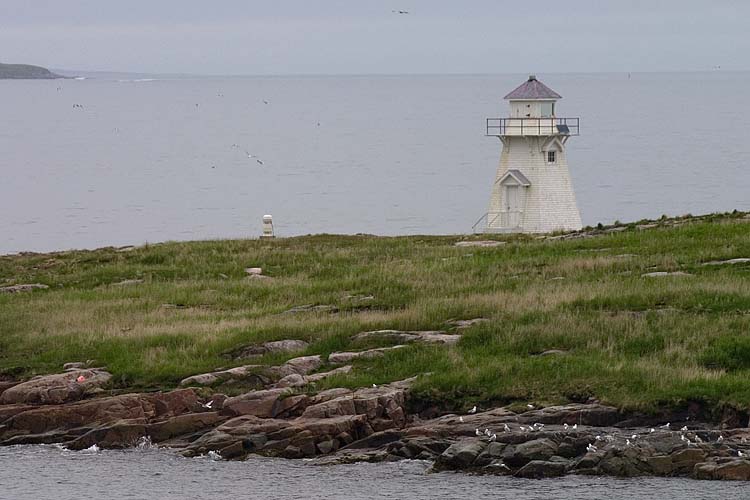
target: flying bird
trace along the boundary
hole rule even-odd
[[[264,165],[264,162],[262,160],[258,159],[256,159],[256,162],[261,165]]]

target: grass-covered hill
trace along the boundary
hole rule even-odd
[[[23,64],[8,64],[0,63],[0,79],[50,79],[63,78],[63,77],[54,73],[43,67]]]
[[[692,401],[748,407],[750,396],[750,263],[741,260],[750,256],[750,217],[742,212],[693,218],[673,219],[594,230],[581,237],[492,236],[505,244],[491,248],[454,246],[455,242],[478,237],[392,237],[319,235],[271,240],[246,240],[167,243],[134,248],[0,256],[0,287],[24,283],[45,283],[50,289],[0,295],[0,370],[23,375],[58,371],[62,363],[92,358],[111,369],[119,386],[172,387],[185,376],[244,363],[221,356],[224,352],[251,342],[282,339],[303,339],[311,343],[306,355],[363,348],[351,338],[359,332],[379,329],[449,330],[449,320],[483,318],[489,320],[467,328],[457,346],[410,345],[377,359],[356,361],[354,373],[325,381],[328,386],[377,384],[421,374],[415,393],[449,407],[474,403],[534,402],[541,404],[593,398],[627,408],[653,409]],[[337,306],[337,310],[284,314],[289,308],[306,304]],[[244,268],[259,266],[270,279],[249,279]],[[263,357],[260,362],[277,363],[285,359],[279,354]]]

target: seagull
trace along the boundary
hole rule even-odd
[[[475,430],[475,435],[478,436],[482,436],[482,435],[481,431],[477,428]]]
[[[577,429],[577,424],[574,424],[572,427],[572,429],[575,429],[573,430]]]
[[[459,416],[459,422],[463,423],[464,421],[463,416]]]
[[[505,432],[509,432],[511,431],[510,427],[506,424],[504,424],[504,430]]]
[[[682,442],[687,441],[687,440],[683,434],[680,434],[680,438]]]
[[[372,388],[377,388],[378,386],[377,385],[373,383],[372,386]]]
[[[526,427],[521,425],[520,427],[519,425],[520,430],[525,432],[527,429]]]
[[[631,446],[631,443],[629,439],[626,439],[626,446]]]
[[[688,431],[688,427],[686,426],[684,426],[679,430],[684,431]]]
[[[488,428],[485,428],[484,433],[486,436],[490,436],[492,434],[491,431],[490,432]]]
[[[724,439],[722,435],[720,435],[717,439],[717,443],[719,443],[723,442]]]
[[[566,423],[564,423],[563,426],[564,430],[568,430],[569,425]]]
[[[655,430],[654,428],[650,428],[650,431],[648,432],[652,433],[656,431]]]
[[[670,424],[668,421],[667,423],[659,427],[664,429],[668,429],[670,428]]]
[[[497,437],[496,433],[493,433],[489,440],[490,442],[494,442],[497,438]]]
[[[527,408],[532,409],[534,408],[534,405],[532,404],[527,404],[527,406],[526,404]]]
[[[596,442],[597,441],[603,440],[602,439],[601,435],[597,435],[595,438]]]
[[[744,454],[741,450],[737,450],[738,457],[743,457],[744,455]]]
[[[476,405],[466,413],[470,414],[473,414],[477,412],[477,406]]]
[[[695,438],[695,442],[698,443],[703,443],[703,441],[700,437],[696,435]]]
[[[590,443],[587,447],[587,452],[596,452],[597,450],[597,449],[594,445]]]
[[[213,402],[213,400],[210,401],[204,404],[202,404],[202,407],[209,409],[211,409]]]
[[[635,434],[634,433],[631,437],[631,439],[636,440],[638,436]]]

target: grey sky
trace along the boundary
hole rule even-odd
[[[750,70],[750,1],[744,0],[494,0],[455,1],[433,0],[271,0],[267,1],[215,0],[0,0],[0,62],[29,62],[55,68],[144,72],[221,74],[469,73],[708,70],[716,66],[729,70]],[[392,13],[393,9],[409,10],[408,16]]]

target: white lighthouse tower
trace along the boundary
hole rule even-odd
[[[579,230],[582,226],[572,186],[566,158],[566,143],[570,137],[579,134],[579,118],[557,118],[556,113],[556,101],[562,97],[531,75],[527,81],[504,97],[510,104],[510,116],[506,118],[487,118],[486,135],[498,137],[502,143],[500,161],[492,191],[488,213],[475,225],[475,230],[489,232],[545,233],[560,230]]]

